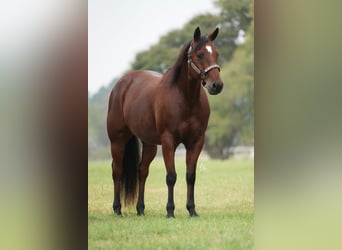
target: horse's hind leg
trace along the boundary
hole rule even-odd
[[[137,205],[136,204],[137,215],[144,215],[145,204],[144,203],[144,195],[145,185],[146,179],[149,173],[149,166],[151,162],[154,158],[156,154],[157,150],[157,146],[144,143],[143,144],[142,159],[139,168],[139,176],[138,174],[139,180],[139,193]]]
[[[114,183],[114,194],[113,211],[115,214],[121,216],[121,209],[120,192],[120,188],[122,179],[123,169],[123,160],[125,149],[125,144],[120,144],[111,142],[111,152],[113,160],[112,163],[112,176]]]

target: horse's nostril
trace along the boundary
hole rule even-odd
[[[217,86],[215,82],[214,82],[212,86],[213,90],[216,90],[217,88]]]
[[[211,90],[212,94],[217,94],[221,92],[223,85],[221,82],[217,81],[216,81],[212,83]]]

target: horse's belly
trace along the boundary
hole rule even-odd
[[[132,133],[136,136],[141,140],[146,143],[155,145],[160,144],[161,144],[160,137],[155,130],[154,128],[153,130],[153,126],[134,126],[134,125],[129,127]]]
[[[161,143],[160,137],[156,130],[155,121],[155,119],[150,110],[149,112],[142,112],[138,114],[140,115],[132,116],[131,118],[127,123],[129,128],[132,133],[138,137],[138,138],[147,143],[156,145]]]
[[[156,134],[152,134],[140,133],[142,134],[137,134],[137,137],[143,141],[143,142],[154,145],[160,145],[161,143],[160,136]]]

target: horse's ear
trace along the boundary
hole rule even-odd
[[[201,32],[199,27],[198,26],[195,30],[193,39],[195,40],[193,41],[198,41],[199,40],[201,36]]]
[[[218,34],[219,30],[218,26],[212,33],[208,35],[208,37],[210,41],[214,41],[216,38]]]

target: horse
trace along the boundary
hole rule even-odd
[[[186,170],[187,198],[186,207],[191,217],[199,216],[195,210],[194,191],[197,161],[204,143],[206,130],[210,113],[208,98],[203,87],[212,95],[219,94],[224,86],[220,76],[220,67],[217,63],[219,53],[213,42],[219,33],[219,27],[208,35],[202,36],[199,26],[194,30],[193,39],[184,44],[175,63],[163,75],[152,71],[136,70],[128,72],[120,78],[110,93],[107,117],[107,128],[112,158],[112,176],[114,184],[113,213],[121,217],[121,196],[126,206],[134,204],[138,195],[136,206],[137,215],[144,215],[145,205],[144,201],[145,183],[149,173],[149,166],[157,151],[157,145],[161,145],[163,158],[166,169],[166,182],[168,189],[168,196],[166,208],[168,218],[174,218],[174,188],[177,178],[174,159],[177,146],[181,143],[186,147]],[[142,145],[142,153],[139,152]]]

